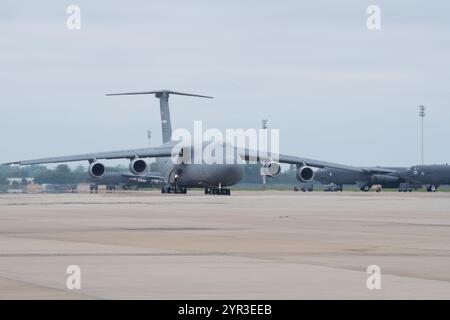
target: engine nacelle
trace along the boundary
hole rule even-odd
[[[99,179],[100,178],[105,174],[106,169],[104,165],[102,163],[98,162],[95,162],[91,163],[88,169],[89,174],[91,177]]]
[[[262,168],[262,173],[267,176],[271,177],[275,177],[279,175],[281,172],[281,166],[279,163],[272,161],[271,162],[265,163]]]
[[[313,168],[306,166],[302,166],[297,169],[296,176],[297,180],[298,180],[302,182],[309,182],[314,179],[315,173],[315,172],[313,169]]]
[[[142,159],[136,158],[130,162],[129,168],[130,172],[136,175],[141,175],[147,172],[148,168],[148,165],[146,161]]]
[[[373,174],[372,179],[373,184],[381,184],[396,183],[400,181],[400,180],[398,177],[386,175],[374,175]]]

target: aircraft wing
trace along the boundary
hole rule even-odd
[[[83,154],[67,156],[44,158],[39,159],[18,161],[3,163],[3,165],[24,165],[45,164],[54,163],[71,162],[87,160],[89,161],[93,161],[101,159],[132,159],[136,157],[148,158],[155,157],[171,157],[173,153],[178,151],[172,146],[162,146],[160,147],[148,148],[114,151],[94,153]]]
[[[301,157],[280,154],[278,155],[271,155],[263,156],[257,155],[257,152],[246,149],[239,149],[239,153],[242,159],[248,161],[250,160],[255,161],[268,161],[275,160],[281,163],[301,165],[311,166],[317,168],[323,168],[327,167],[331,168],[344,169],[346,170],[362,172],[363,170],[362,168],[334,163],[318,160]]]
[[[345,165],[341,164],[318,160],[294,156],[280,154],[276,156],[270,155],[262,157],[258,156],[256,152],[246,149],[240,149],[239,152],[241,158],[247,161],[249,160],[258,161],[269,161],[275,159],[279,162],[282,163],[300,165],[304,165],[317,168],[330,168],[347,170],[351,171],[364,172],[370,174],[387,174],[395,172],[406,168],[396,168],[374,167],[362,167]]]
[[[326,168],[324,167],[331,168],[342,169],[361,172],[362,170],[361,168],[357,167],[340,164],[324,161],[306,158],[294,156],[284,155],[280,154],[279,157],[279,162],[282,163],[292,164],[305,165],[317,168]]]
[[[396,168],[378,167],[361,167],[362,171],[371,174],[389,174],[394,172],[406,170],[408,168]]]

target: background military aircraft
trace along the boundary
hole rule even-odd
[[[184,154],[191,154],[194,159],[195,148],[192,144],[179,146],[179,141],[172,140],[172,129],[169,106],[169,95],[173,94],[187,96],[207,98],[213,98],[208,96],[165,90],[157,91],[131,92],[124,93],[108,94],[109,96],[118,95],[138,95],[145,94],[153,95],[160,100],[160,109],[163,144],[157,147],[92,153],[75,155],[8,162],[3,165],[27,165],[82,161],[88,161],[90,165],[88,170],[91,177],[102,178],[105,174],[105,165],[98,160],[107,159],[130,159],[129,170],[133,175],[144,175],[148,170],[148,165],[144,158],[157,158],[159,174],[164,178],[164,182],[161,193],[186,193],[186,188],[205,188],[205,194],[230,194],[229,186],[234,185],[243,178],[243,164],[238,161],[232,164],[208,164],[204,162],[197,164],[185,163],[181,161]],[[260,157],[251,150],[245,149],[238,149],[234,146],[230,146],[236,149],[240,159],[246,161],[250,160],[259,161],[266,170],[268,176],[275,177],[279,175],[281,171],[280,163],[293,164],[297,165],[297,176],[301,179],[312,179],[314,172],[313,167],[318,168],[326,167],[358,171],[362,169],[349,166],[322,161],[287,155],[276,155],[279,161],[274,161],[272,156]],[[225,143],[220,146],[225,150],[231,147]],[[203,148],[211,143],[204,141]]]
[[[313,180],[317,181],[323,184],[329,184],[331,183],[337,185],[338,189],[342,190],[342,185],[357,185],[360,190],[367,192],[374,185],[380,185],[384,188],[399,188],[401,182],[396,178],[388,175],[399,170],[404,170],[407,168],[388,168],[374,167],[369,169],[363,168],[359,171],[330,168],[325,168],[319,169],[314,172]]]
[[[424,186],[428,192],[435,192],[439,186],[444,185],[450,185],[450,167],[447,163],[443,165],[421,165],[413,166],[409,168],[404,170],[400,170],[389,175],[397,178],[401,181],[411,184],[418,184]]]
[[[139,185],[151,182],[157,182],[164,181],[164,177],[155,172],[148,172],[142,175],[136,175],[129,172],[105,172],[104,176],[98,177],[89,176],[88,182],[90,183],[90,189],[91,193],[98,192],[98,187],[105,184],[107,191],[114,191],[117,187],[121,188],[125,190],[129,189],[133,187],[138,187]]]
[[[342,185],[357,185],[363,191],[369,191],[373,185],[380,185],[384,188],[397,188],[401,191],[410,191],[424,187],[430,192],[435,192],[440,185],[450,185],[450,166],[446,165],[422,165],[408,168],[400,167],[389,167],[383,168],[379,167],[363,168],[359,171],[335,168],[324,168],[315,170],[312,177],[309,180],[299,179],[300,181],[307,182],[314,180],[324,184],[332,183],[338,186],[338,189],[342,188]]]

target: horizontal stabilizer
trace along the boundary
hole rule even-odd
[[[172,128],[170,116],[169,105],[169,97],[171,94],[187,96],[205,98],[214,98],[209,96],[194,94],[180,92],[168,90],[156,90],[154,91],[130,92],[105,94],[108,96],[133,95],[153,95],[160,100],[160,106],[161,122],[163,143],[169,142],[171,140],[172,132]]]
[[[188,96],[206,98],[214,98],[210,96],[208,96],[195,94],[185,93],[175,91],[167,90],[157,90],[155,91],[150,91],[134,92],[116,93],[106,94],[106,96],[110,96],[127,95],[137,95],[154,94],[158,97],[159,95],[166,94],[171,94]]]

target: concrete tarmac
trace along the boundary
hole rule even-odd
[[[405,193],[387,192],[377,193],[347,192],[339,193],[271,191],[260,192],[235,191],[232,196],[205,196],[198,190],[185,195],[162,195],[156,190],[112,194],[0,195],[0,299],[301,299],[450,299],[450,193]],[[81,270],[81,289],[69,290],[66,286],[68,265],[78,265]],[[366,272],[369,265],[379,265],[381,289],[368,290],[366,282],[369,276]]]

